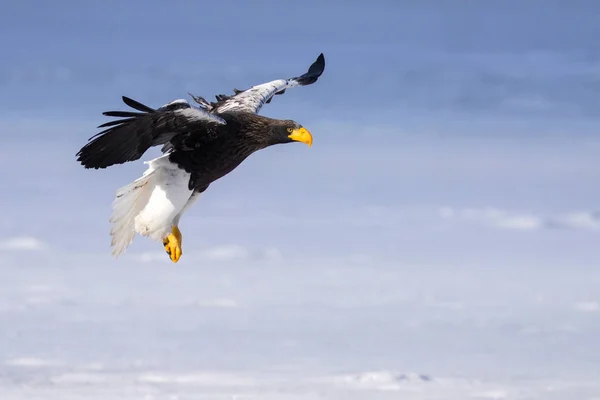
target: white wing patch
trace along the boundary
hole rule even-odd
[[[176,117],[182,117],[189,121],[201,121],[201,120],[225,125],[226,121],[222,118],[201,108],[194,107],[189,104],[187,100],[183,99],[177,99],[166,104],[160,107],[157,111],[172,111]]]
[[[210,113],[237,112],[241,112],[258,113],[262,106],[270,101],[275,95],[282,94],[288,89],[293,87],[310,85],[318,80],[325,68],[325,61],[322,53],[309,68],[307,72],[300,76],[287,79],[279,79],[253,86],[245,91],[234,90],[235,94],[231,96],[221,95],[216,96],[218,101],[210,103],[200,96],[191,95],[194,100],[200,105],[201,109],[205,110]]]
[[[179,109],[174,111],[175,115],[188,119],[190,121],[196,121],[203,120],[209,122],[213,122],[218,124],[225,125],[226,121],[222,118],[217,115],[213,114],[202,109],[190,106],[190,108],[185,108]]]
[[[298,86],[298,83],[293,80],[286,80],[280,79],[254,86],[249,89],[238,94],[225,101],[223,104],[216,107],[214,112],[220,113],[228,111],[243,111],[257,113],[263,105],[277,93],[291,87]]]
[[[168,108],[173,105],[178,104],[185,104],[189,105],[188,101],[184,99],[176,99],[160,107],[159,109],[163,109]]]

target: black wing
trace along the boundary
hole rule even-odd
[[[123,96],[124,103],[141,112],[117,111],[103,112],[105,116],[120,117],[124,119],[108,122],[99,126],[99,128],[108,128],[92,137],[88,143],[77,153],[78,161],[86,168],[105,168],[109,166],[139,159],[148,148],[158,145],[167,145],[173,137],[184,132],[203,131],[207,133],[214,131],[216,126],[226,124],[225,120],[202,109],[193,107],[184,100],[177,100],[155,110],[127,97]]]

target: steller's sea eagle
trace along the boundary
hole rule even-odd
[[[214,181],[228,174],[253,153],[272,145],[295,142],[312,145],[312,134],[300,124],[292,120],[279,120],[257,115],[263,104],[270,103],[274,95],[281,95],[289,88],[309,85],[317,81],[325,67],[324,57],[321,53],[305,74],[294,78],[273,80],[242,91],[235,89],[233,95],[216,95],[216,102],[207,102],[203,97],[190,95],[199,106],[192,106],[185,100],[175,100],[155,110],[123,95],[124,103],[137,111],[107,111],[102,115],[123,118],[102,124],[98,128],[107,128],[90,139],[77,154],[78,160],[85,168],[98,169],[137,160],[152,146],[162,145],[162,155],[145,163],[149,166],[140,178],[117,190],[111,218],[112,254],[117,257],[131,244],[136,233],[161,241],[171,260],[176,263],[182,255],[182,236],[178,226],[181,216]]]

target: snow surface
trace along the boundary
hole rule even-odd
[[[50,251],[32,252],[17,261],[6,252],[0,275],[0,400],[142,399],[483,399],[600,399],[597,356],[597,312],[590,302],[570,301],[569,295],[554,296],[558,292],[556,278],[538,285],[534,292],[518,281],[534,282],[517,273],[455,269],[430,275],[427,267],[384,266],[360,259],[285,261],[280,257],[255,260],[235,246],[186,254],[186,262],[174,265],[158,252],[149,258],[131,254],[120,262],[98,256],[64,256]],[[561,282],[564,287],[575,287],[580,296],[597,289],[593,278],[587,286],[575,279]],[[229,249],[236,257],[222,257]],[[545,298],[556,302],[543,306]]]

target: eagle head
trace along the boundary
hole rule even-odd
[[[300,142],[312,147],[312,136],[310,132],[300,124],[292,120],[285,120],[274,126],[272,130],[273,139],[278,143],[284,144],[282,143]]]

